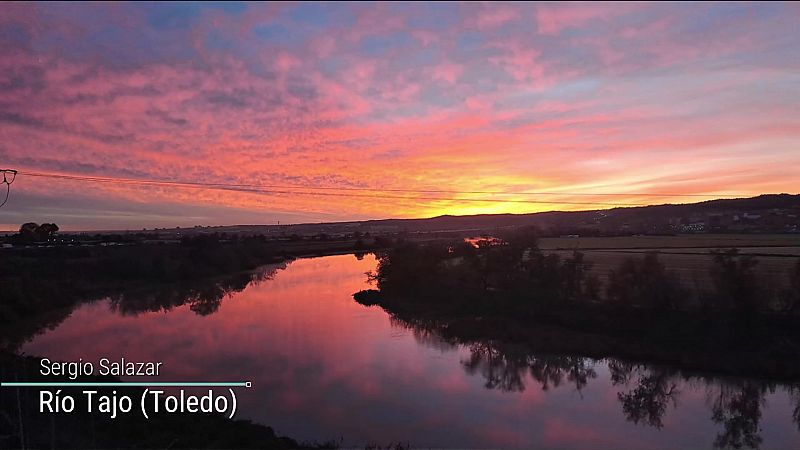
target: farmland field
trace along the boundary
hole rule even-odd
[[[709,283],[709,271],[711,264],[710,251],[737,248],[742,253],[756,256],[758,263],[756,270],[760,279],[769,286],[779,288],[786,287],[789,272],[800,259],[800,235],[681,235],[675,236],[584,237],[542,238],[539,244],[545,252],[568,256],[574,248],[583,251],[587,259],[593,263],[592,271],[604,282],[610,271],[621,264],[625,258],[641,258],[645,252],[656,251],[660,253],[659,258],[670,271],[674,272],[687,287],[707,288]]]

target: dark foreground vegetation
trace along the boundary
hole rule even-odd
[[[590,273],[591,266],[579,251],[565,258],[538,250],[534,233],[520,229],[495,240],[478,241],[477,246],[462,243],[417,245],[408,243],[378,253],[379,266],[371,275],[379,290],[357,292],[355,299],[366,305],[378,304],[398,318],[412,322],[424,322],[442,336],[469,341],[494,340],[522,343],[539,352],[652,361],[696,370],[797,380],[800,374],[800,261],[779,286],[765,284],[757,277],[757,260],[733,250],[710,252],[712,288],[707,290],[687,289],[659,260],[657,252],[626,260],[602,283]]]

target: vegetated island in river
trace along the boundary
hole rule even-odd
[[[784,274],[783,287],[767,286],[757,273],[757,259],[733,249],[710,252],[710,289],[688,289],[659,259],[658,252],[646,252],[642,257],[624,259],[603,284],[591,271],[591,265],[578,250],[566,258],[539,250],[534,229],[519,229],[494,238],[470,242],[401,243],[388,250],[376,252],[379,263],[375,272],[368,274],[378,287],[353,294],[356,301],[365,305],[378,305],[399,319],[425,327],[448,339],[468,343],[484,340],[497,340],[524,344],[534,351],[546,354],[572,354],[597,358],[611,357],[671,365],[687,370],[794,380],[800,378],[800,261]]]

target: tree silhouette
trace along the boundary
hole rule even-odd
[[[45,238],[52,237],[55,233],[59,231],[59,227],[53,223],[43,223],[37,228],[36,232],[40,237]]]
[[[673,309],[677,307],[677,301],[683,294],[676,277],[667,271],[664,265],[659,261],[657,252],[647,252],[642,260],[636,260],[632,258],[626,258],[619,267],[611,271],[608,282],[607,295],[610,302],[625,306],[649,306],[660,309]]]
[[[29,222],[21,225],[19,229],[19,235],[23,242],[31,242],[39,240],[45,240],[53,236],[60,229],[55,223],[44,223],[40,225],[33,222]]]
[[[789,311],[794,312],[800,305],[800,259],[789,272],[789,284],[790,288],[786,293],[788,308]]]
[[[761,417],[761,406],[765,403],[764,396],[765,386],[751,381],[747,381],[738,386],[721,386],[712,404],[712,421],[723,425],[723,430],[715,437],[714,448],[758,448],[762,441],[759,424]]]
[[[20,226],[19,233],[23,235],[31,235],[35,234],[37,229],[38,229],[38,224],[37,224],[33,222],[27,222],[29,223],[25,223]]]
[[[622,405],[623,412],[628,420],[636,424],[642,423],[658,428],[664,427],[662,420],[667,408],[668,404],[672,403],[673,407],[677,406],[677,398],[680,393],[670,374],[662,370],[652,370],[640,376],[634,389],[626,393],[618,393],[618,399]]]
[[[758,287],[754,269],[758,262],[753,255],[741,255],[738,249],[730,249],[725,251],[715,251],[711,252],[714,263],[711,271],[712,279],[715,289],[718,303],[724,308],[731,308],[743,315],[750,315],[758,310]]]

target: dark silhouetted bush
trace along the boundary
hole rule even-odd
[[[610,272],[606,291],[608,301],[613,304],[628,307],[632,306],[649,307],[660,309],[676,309],[681,299],[685,294],[676,277],[667,271],[665,266],[659,260],[657,252],[649,252],[641,259],[627,258],[615,269]]]
[[[758,262],[753,255],[742,255],[736,248],[723,251],[712,251],[711,253],[714,264],[711,270],[712,281],[714,288],[713,294],[717,307],[724,309],[731,309],[742,315],[750,315],[759,310],[759,290],[754,268]]]

